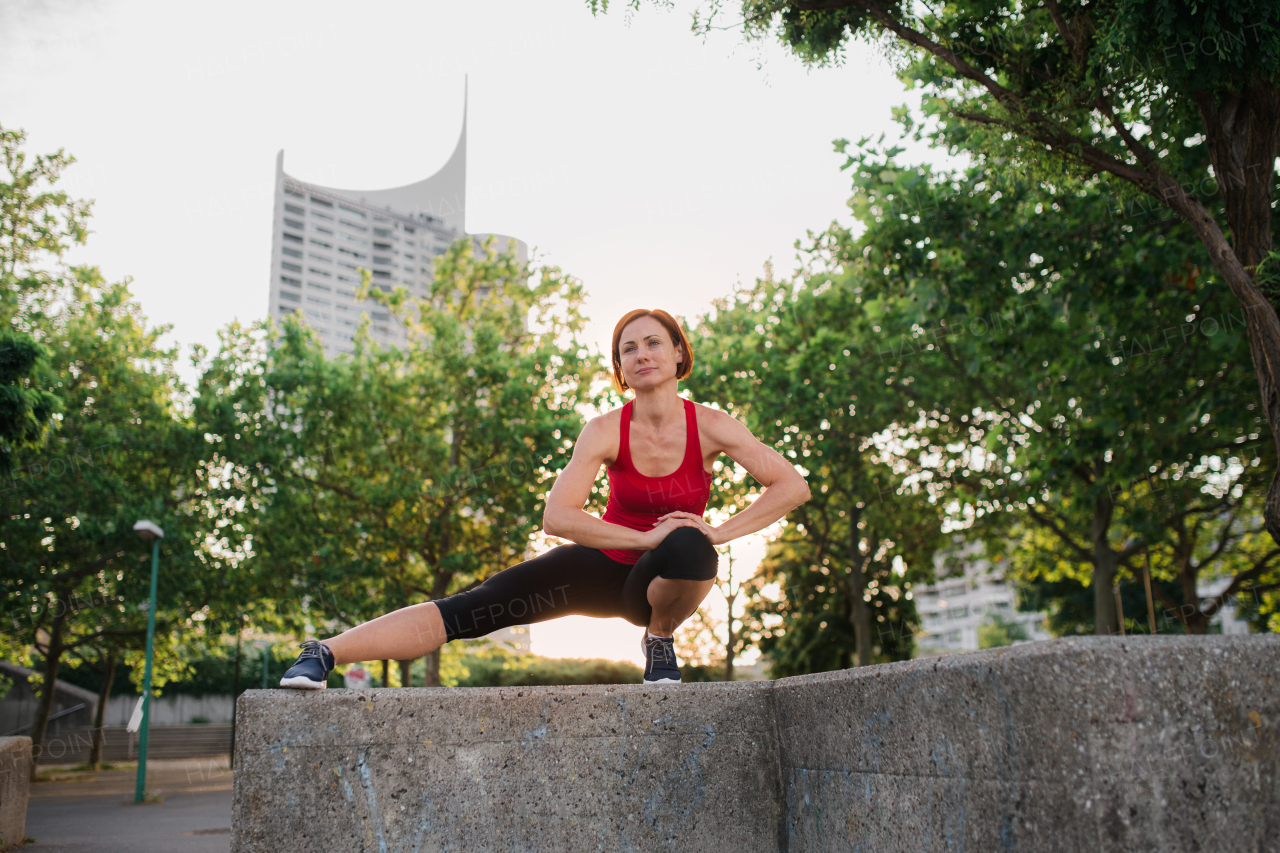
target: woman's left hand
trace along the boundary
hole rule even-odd
[[[657,519],[655,526],[670,518],[681,518],[690,520],[695,522],[697,529],[700,529],[708,538],[713,545],[718,545],[722,543],[717,529],[707,524],[701,516],[692,513],[680,511],[675,511],[664,515]]]

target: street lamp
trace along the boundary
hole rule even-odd
[[[158,567],[159,540],[164,537],[163,529],[150,520],[138,520],[132,528],[144,541],[149,540],[153,542],[144,675],[142,717],[140,731],[139,754],[136,779],[135,803],[143,803],[144,799],[151,691]]]

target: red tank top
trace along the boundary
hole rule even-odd
[[[603,521],[641,531],[650,531],[656,519],[670,512],[683,511],[701,516],[705,511],[709,496],[712,477],[703,467],[703,456],[699,440],[695,406],[690,400],[683,400],[686,422],[686,449],[684,458],[675,473],[661,477],[651,477],[639,473],[632,463],[629,441],[629,431],[633,405],[630,401],[622,407],[619,452],[614,464],[607,469],[610,490]],[[635,564],[646,551],[600,549],[603,554],[616,561],[629,565]]]

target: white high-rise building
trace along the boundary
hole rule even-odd
[[[306,182],[284,173],[284,150],[277,154],[270,287],[269,315],[277,319],[299,312],[324,342],[328,356],[349,351],[363,311],[370,315],[372,338],[385,345],[403,344],[407,333],[385,308],[371,301],[356,302],[354,292],[361,282],[360,269],[370,270],[373,284],[389,293],[396,285],[405,285],[413,296],[428,294],[434,258],[444,253],[451,242],[467,234],[465,226],[466,196],[466,110],[465,101],[462,130],[453,154],[440,170],[426,179],[405,186],[378,190],[337,189]],[[528,245],[515,239],[518,260],[527,261]],[[495,248],[504,251],[512,238],[496,235]],[[479,244],[487,235],[469,235]]]
[[[979,646],[978,629],[988,619],[998,617],[1021,626],[1031,641],[1052,638],[1045,627],[1046,613],[1026,613],[1017,611],[1014,590],[1003,578],[1003,564],[993,565],[985,556],[981,542],[967,542],[957,536],[952,548],[939,551],[935,556],[935,571],[939,580],[934,584],[915,588],[913,592],[923,629],[916,637],[919,655],[978,650]]]

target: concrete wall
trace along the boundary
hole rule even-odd
[[[25,823],[28,797],[31,760],[31,740],[27,737],[0,737],[0,851],[8,850],[20,844],[25,836]]]
[[[868,851],[1280,851],[1280,741],[1280,636],[1097,638],[1062,640],[763,683],[686,685],[324,691],[250,691],[240,701],[232,846],[233,851],[405,850]]]
[[[1239,638],[1093,638],[1035,643],[959,656],[782,680],[775,687],[775,710],[779,726],[788,849],[1152,851],[1268,851],[1280,849],[1280,741],[1280,635]]]

